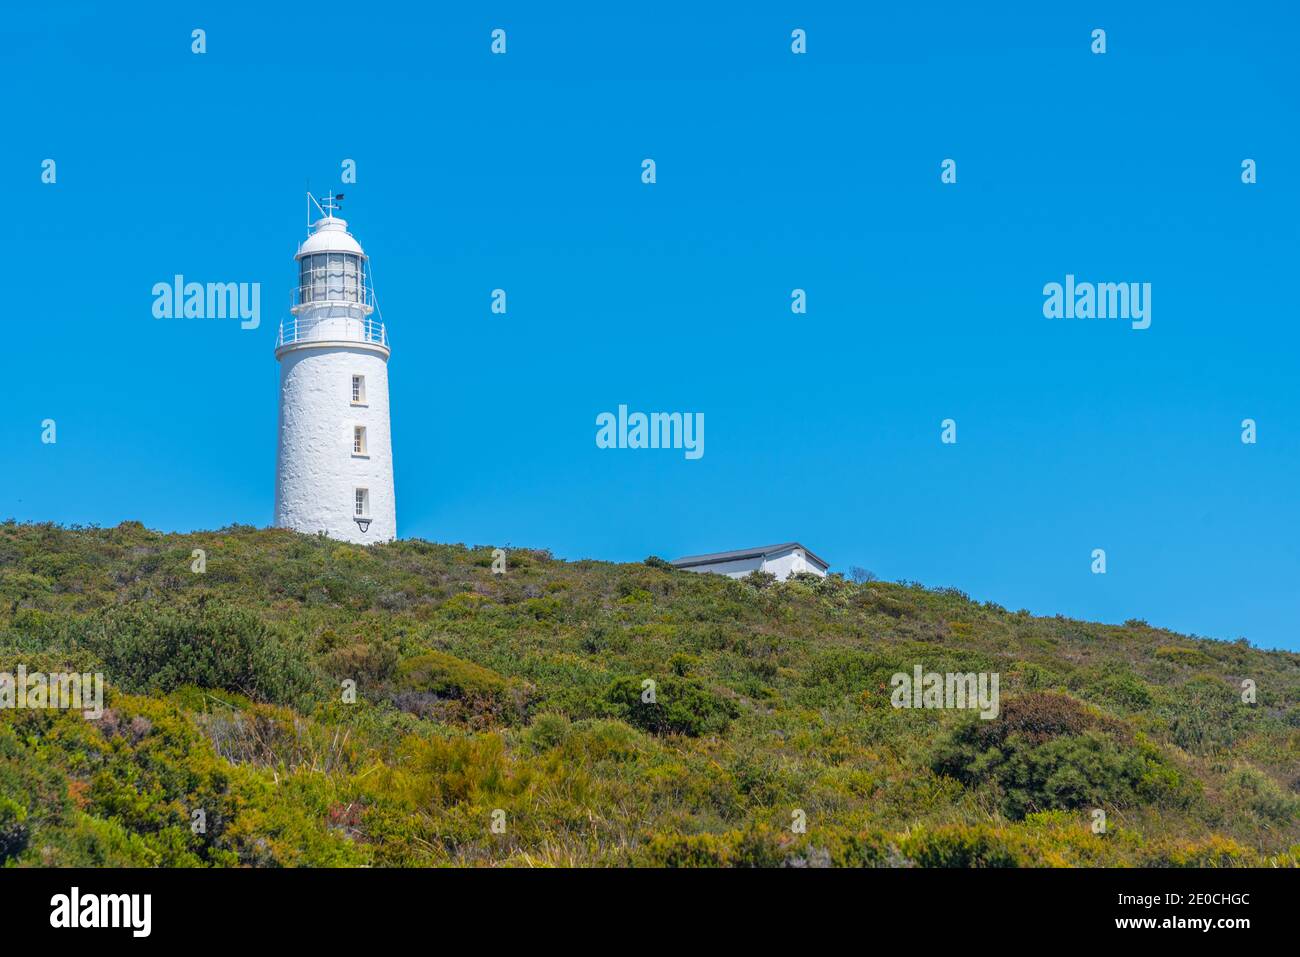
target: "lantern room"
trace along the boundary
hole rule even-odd
[[[346,221],[336,216],[326,216],[313,224],[313,232],[301,245],[296,256],[299,272],[295,306],[299,308],[318,303],[350,303],[369,308],[370,304],[366,278],[365,255],[360,245],[348,231]]]

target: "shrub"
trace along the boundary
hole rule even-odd
[[[711,834],[688,835],[672,834],[653,834],[641,855],[641,863],[648,866],[670,868],[723,867],[732,863],[732,848],[727,840]]]
[[[1155,656],[1160,659],[1177,663],[1191,667],[1204,667],[1211,666],[1215,663],[1213,659],[1201,651],[1196,649],[1173,646],[1161,646],[1156,649]]]
[[[645,749],[646,740],[641,733],[622,721],[596,719],[576,723],[561,744],[561,750],[566,761],[576,765],[607,761],[619,763],[634,761]]]
[[[1271,778],[1251,767],[1240,767],[1228,777],[1228,795],[1246,807],[1257,817],[1270,824],[1285,824],[1294,820],[1300,813],[1300,798],[1286,794]]]
[[[333,649],[324,658],[322,663],[325,671],[336,679],[353,679],[363,687],[381,684],[395,676],[400,655],[397,643],[382,639],[367,642],[358,642]]]
[[[503,694],[507,686],[505,679],[493,670],[439,651],[430,651],[401,661],[397,669],[397,685],[402,690],[428,692],[442,697],[463,698],[474,696],[491,697]]]
[[[790,574],[786,580],[789,583],[795,583],[810,586],[820,586],[826,579],[822,576],[810,571],[800,571]]]
[[[1068,696],[1047,692],[1033,692],[1004,702],[998,720],[978,720],[968,727],[968,733],[972,741],[986,747],[1004,742],[1011,734],[1017,734],[1028,742],[1037,744],[1062,735],[1076,735],[1094,724],[1094,720],[1077,700]]]
[[[1031,811],[1046,809],[1074,809],[1105,806],[1130,806],[1140,802],[1147,769],[1143,755],[1132,749],[1125,749],[1096,731],[1089,731],[1080,736],[1056,738],[1037,746],[1023,747],[1013,745],[1007,752],[1005,764],[993,773],[1004,792],[1004,809],[1011,818],[1021,818]]]
[[[431,651],[402,661],[397,668],[395,703],[404,710],[421,715],[432,715],[448,720],[466,719],[477,726],[500,719],[526,721],[534,692],[530,685],[508,680],[489,668],[442,652]],[[454,707],[442,707],[440,702],[456,702]]]
[[[1228,868],[1260,865],[1259,855],[1255,851],[1221,835],[1214,835],[1203,841],[1184,842],[1165,840],[1141,850],[1142,866],[1155,867]]]
[[[676,652],[669,658],[669,664],[672,669],[674,674],[680,677],[687,677],[700,663],[698,658],[692,655],[682,652]]]
[[[1097,682],[1094,689],[1095,696],[1106,702],[1111,703],[1128,712],[1140,711],[1149,706],[1153,700],[1150,687],[1138,677],[1130,672],[1115,672],[1106,675]]]
[[[1039,692],[1005,702],[1000,720],[971,719],[944,738],[934,750],[931,769],[970,785],[993,785],[1005,814],[1017,820],[1034,811],[1103,806],[1128,806],[1144,801],[1176,803],[1184,800],[1181,776],[1153,748],[1129,745],[1119,725],[1092,717],[1074,698]]]
[[[900,840],[900,849],[904,855],[923,867],[964,868],[1006,868],[1036,864],[1025,847],[1004,835],[986,827],[973,827],[957,825],[938,828],[934,830],[918,829]]]
[[[26,824],[27,810],[25,806],[0,794],[0,865],[17,856],[26,847],[30,832]]]
[[[917,611],[915,606],[884,594],[869,590],[868,595],[867,607],[896,619],[916,615]]]
[[[542,752],[562,744],[570,732],[571,725],[568,719],[562,715],[551,713],[537,715],[524,737],[534,752]]]
[[[75,642],[101,657],[110,683],[131,691],[167,693],[187,684],[236,692],[257,700],[292,704],[320,687],[319,680],[303,662],[303,654],[288,645],[255,614],[217,601],[202,599],[176,607],[139,604],[113,610],[85,624]]]
[[[1239,738],[1253,718],[1256,712],[1241,702],[1239,695],[1234,689],[1218,679],[1207,675],[1201,675],[1190,680],[1178,690],[1176,700],[1163,710],[1169,718],[1173,739],[1180,747],[1197,754],[1207,754],[1229,747]]]
[[[740,712],[734,703],[713,693],[697,680],[670,675],[656,680],[654,701],[643,701],[642,679],[626,676],[615,679],[606,693],[606,700],[613,714],[636,727],[654,734],[680,734],[692,736],[723,731]]]

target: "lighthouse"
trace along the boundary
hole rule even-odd
[[[314,206],[318,216],[297,251],[298,282],[292,298],[291,318],[281,323],[274,353],[280,366],[279,429],[275,506],[275,526],[362,544],[394,540],[396,528],[387,365],[391,350],[383,322],[375,316],[375,300],[367,255],[349,231],[333,194],[322,204],[308,193],[308,220]]]

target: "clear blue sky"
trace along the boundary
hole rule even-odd
[[[344,189],[349,223],[371,256],[394,351],[390,366],[400,535],[549,548],[559,557],[635,560],[798,539],[843,571],[854,565],[1039,613],[1112,621],[1134,617],[1192,633],[1300,649],[1300,338],[1295,283],[1298,247],[1296,15],[1284,4],[781,4],[503,5],[460,13],[440,4],[171,4],[22,6],[6,14],[0,70],[7,97],[0,179],[5,185],[8,351],[0,512],[20,519],[187,530],[272,521],[276,436],[275,324],[286,312],[307,186]],[[1044,319],[1042,286],[1069,273],[1088,280],[1152,282],[1152,326]],[[179,272],[193,280],[261,282],[263,326],[152,318],[150,288]],[[707,454],[596,449],[594,416],[617,407],[704,412]],[[489,54],[492,28],[507,29],[508,54]],[[790,54],[792,28],[808,30],[808,54]],[[508,315],[489,312],[494,287],[508,290]],[[794,287],[808,290],[808,315],[789,312]],[[940,162],[958,160],[958,184],[940,184]],[[357,160],[357,185],[339,184],[342,159]],[[1258,420],[1258,445],[1240,443],[1244,417]],[[1092,28],[1107,29],[1108,53],[1089,52]],[[1240,162],[1258,161],[1258,185],[1240,183]],[[42,419],[57,420],[58,444],[40,444]],[[1108,574],[1091,574],[1091,549],[1107,550]],[[945,417],[958,421],[958,444],[939,443]],[[658,183],[639,182],[643,158],[657,160]],[[40,183],[42,159],[57,160],[57,184]],[[207,54],[190,53],[193,28],[207,30]]]

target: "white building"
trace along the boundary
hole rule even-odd
[[[775,575],[778,580],[784,581],[792,574],[799,572],[811,572],[824,578],[830,565],[797,542],[786,543],[739,550],[684,557],[671,562],[673,566],[694,572],[713,572],[737,579],[756,571],[762,571]]]
[[[308,195],[321,215],[296,253],[299,277],[291,311],[293,318],[281,324],[274,354],[281,365],[275,525],[307,533],[323,532],[331,537],[361,544],[395,539],[396,529],[387,367],[390,350],[383,323],[372,317],[374,302],[366,254],[338,216],[332,195],[323,207]]]

